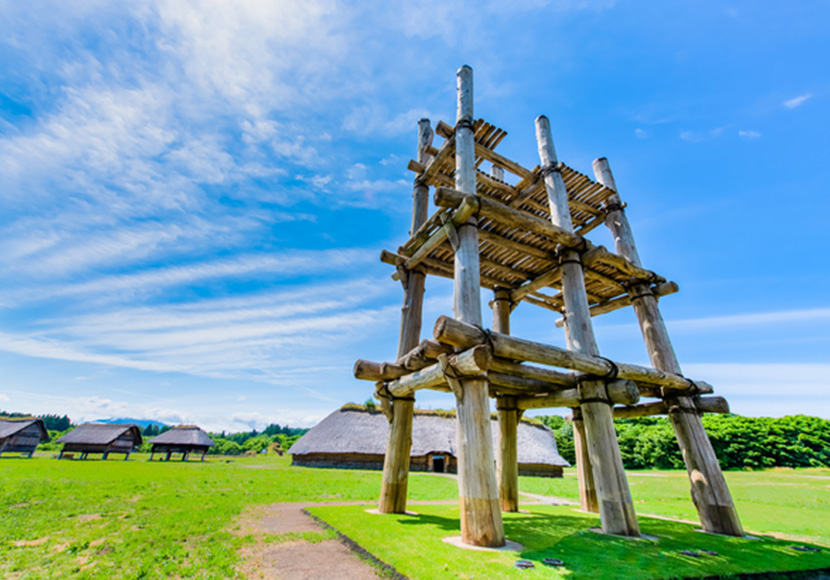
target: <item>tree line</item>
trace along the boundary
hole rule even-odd
[[[237,455],[266,452],[286,452],[308,429],[271,424],[261,431],[255,430],[229,433],[224,431],[208,434],[216,445],[209,450],[208,454],[219,455]],[[62,446],[55,441],[77,426],[67,415],[60,416],[55,414],[37,415],[0,411],[0,417],[15,418],[38,418],[43,420],[51,440],[38,446],[39,451],[56,451]],[[172,426],[151,423],[142,429],[143,444],[138,451],[147,452],[151,450],[150,439],[172,428]]]
[[[775,467],[830,467],[830,420],[803,415],[787,416],[779,418],[749,417],[730,415],[703,415],[703,423],[719,461],[723,469],[757,469]],[[633,419],[619,419],[614,421],[624,466],[629,469],[685,469],[684,463],[669,419],[664,416]],[[573,465],[575,459],[572,425],[559,416],[535,417],[553,430],[560,454]]]
[[[52,431],[67,431],[72,425],[70,418],[66,415],[60,416],[56,414],[46,414],[34,416],[36,418],[42,419],[47,430]],[[34,415],[12,412],[7,412],[0,410],[0,418],[4,417],[9,418],[30,418]]]

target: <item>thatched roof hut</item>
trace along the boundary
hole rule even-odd
[[[129,458],[129,454],[142,444],[141,430],[134,424],[119,424],[85,423],[61,437],[57,442],[64,443],[59,459],[63,457],[65,453],[80,453],[80,459],[86,459],[89,453],[102,453],[102,459],[106,459],[110,453],[125,453],[125,460]]]
[[[49,441],[49,436],[43,420],[37,418],[13,419],[0,419],[0,453],[19,453],[31,457],[40,441]]]
[[[202,462],[209,448],[216,445],[204,430],[194,425],[184,425],[175,427],[149,440],[152,445],[150,461],[156,453],[165,453],[168,461],[173,453],[182,453],[182,461],[186,461],[191,453],[201,453]]]
[[[308,432],[289,449],[293,465],[305,466],[368,469],[382,469],[389,425],[385,416],[379,411],[356,405],[346,405],[331,414]],[[456,424],[454,412],[416,410],[414,414],[410,470],[456,473],[457,463]],[[562,467],[570,465],[558,452],[553,432],[541,423],[531,419],[522,419],[518,427],[518,458],[520,475],[562,477]],[[496,420],[491,420],[494,446],[498,445],[499,430]]]

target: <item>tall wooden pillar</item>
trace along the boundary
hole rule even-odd
[[[412,438],[412,425],[414,409],[414,397],[396,398],[391,400],[392,412],[384,462],[382,485],[378,510],[382,513],[405,513]],[[405,284],[398,352],[399,358],[419,345],[422,320],[422,310],[425,285],[425,275],[422,270],[416,269],[407,273],[404,277]],[[416,231],[427,219],[428,209],[428,186],[416,179],[413,192],[412,232]],[[426,165],[429,159],[427,151],[432,141],[433,133],[428,119],[421,119],[419,123],[418,162]]]
[[[593,471],[603,531],[612,534],[636,536],[640,534],[613,424],[612,406],[604,380],[586,380],[579,384],[580,403],[585,427],[586,441]],[[562,289],[565,305],[565,321],[569,350],[598,356],[599,352],[594,335],[589,313],[582,266],[579,254],[571,249],[561,253],[560,260],[562,271]],[[573,231],[566,188],[559,172],[548,119],[542,115],[536,119],[536,136],[550,207],[551,219],[554,224],[568,231]]]
[[[574,408],[571,421],[573,430],[574,443],[581,509],[586,512],[599,513],[599,508],[590,457],[587,446],[583,416],[580,408]]]
[[[520,414],[514,397],[500,397],[497,401],[497,411],[500,434],[496,465],[501,510],[505,512],[518,512],[518,456],[517,433]],[[503,334],[510,334],[510,314],[511,310],[510,291],[506,289],[498,288],[494,290],[493,311],[493,331]]]
[[[739,536],[743,536],[743,530],[729,490],[712,446],[693,401],[691,397],[674,397],[666,399],[670,410],[669,414],[691,483],[691,494],[703,528],[708,532]],[[657,369],[681,375],[682,371],[672,345],[655,297],[646,283],[632,286],[629,292],[647,348],[652,365]],[[631,229],[618,194],[609,197],[606,224],[613,235],[617,252],[637,265],[641,264]],[[617,188],[607,159],[599,158],[593,162],[594,173],[599,182],[616,192]]]
[[[487,380],[485,376],[480,378],[466,377],[461,379],[461,389],[457,397],[457,416],[458,474],[462,542],[469,544],[493,547],[503,546],[505,542],[494,463]],[[454,317],[461,321],[481,326],[479,243],[476,218],[471,218],[458,228],[458,244],[455,250],[454,285]],[[465,65],[457,72],[458,105],[456,131],[456,189],[469,194],[476,194],[476,173],[473,129],[473,88],[472,69]]]

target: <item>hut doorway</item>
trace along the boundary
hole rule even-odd
[[[442,455],[433,455],[432,458],[433,468],[433,472],[440,473],[445,473],[445,457]]]

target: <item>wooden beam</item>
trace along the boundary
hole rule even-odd
[[[387,386],[390,393],[396,397],[408,397],[417,390],[428,389],[445,384],[446,380],[444,371],[440,363],[436,363],[426,368],[414,371],[389,382]],[[449,357],[449,363],[459,375],[464,376],[480,375],[488,370],[492,361],[492,357],[488,348],[482,346],[478,346]]]
[[[691,412],[671,412],[670,417],[687,470],[691,485],[692,498],[704,529],[709,532],[738,536],[743,536],[743,530],[728,487],[713,448],[698,414]],[[644,284],[632,288],[632,301],[653,367],[678,376],[682,372],[671,342],[655,296],[648,292],[648,287]],[[617,252],[639,268],[640,261],[633,235],[619,195],[615,194],[608,199],[608,215],[606,221],[614,239]],[[618,191],[606,158],[594,160],[594,172],[598,181],[613,191]],[[684,396],[675,396],[666,401],[671,408],[695,410],[693,398]]]
[[[486,378],[463,378],[456,392],[457,418],[457,441],[459,456],[458,477],[462,542],[478,546],[499,547],[505,545],[504,529],[501,514],[489,415],[488,382]],[[454,264],[455,270],[453,313],[460,323],[481,325],[480,270],[478,228],[474,219],[465,220],[459,225]],[[472,68],[465,66],[458,70],[456,140],[456,188],[464,199],[475,198],[476,187],[475,144],[472,127],[473,121],[473,85]]]
[[[597,304],[588,309],[592,317],[611,312],[631,305],[632,301],[630,295],[626,295]],[[670,281],[658,284],[651,287],[652,294],[656,297],[660,297],[672,294],[678,292],[679,288],[675,282]],[[564,326],[564,319],[560,318],[555,323],[558,328]]]
[[[517,407],[522,410],[544,408],[567,407],[572,408],[582,406],[581,397],[578,389],[564,389],[564,390],[542,396],[523,398],[517,399]],[[610,382],[607,386],[608,397],[612,403],[627,404],[639,400],[639,393],[635,384],[630,381],[619,380]]]
[[[417,265],[435,249],[448,239],[451,231],[466,223],[471,216],[478,212],[478,198],[475,196],[467,196],[453,213],[450,221],[442,226],[414,251],[413,255],[404,263],[404,267],[411,269]],[[476,246],[476,256],[478,255]]]
[[[575,370],[599,377],[613,376],[616,368],[616,375],[620,378],[662,387],[680,392],[697,392],[696,385],[703,383],[690,380],[681,376],[651,368],[625,363],[613,362],[604,358],[571,351],[562,348],[492,332],[487,336],[480,328],[443,316],[437,320],[433,333],[435,340],[461,348],[468,348],[475,345],[489,343],[493,345],[494,355],[503,358],[531,362]]]
[[[613,412],[615,419],[620,418],[637,418],[658,415],[662,415],[669,414],[670,409],[670,405],[663,401],[649,403],[633,406],[615,407]],[[722,397],[716,396],[714,397],[696,397],[692,399],[698,411],[702,413],[715,413],[726,414],[730,412],[730,408],[728,402]]]

